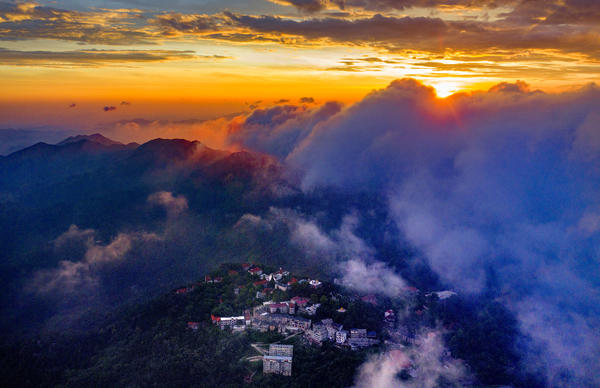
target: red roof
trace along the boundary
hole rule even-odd
[[[237,275],[238,273],[238,271],[234,270],[229,270],[228,273],[230,275]]]
[[[247,263],[244,263],[242,264],[241,265],[244,270],[246,270],[251,267],[251,264]]]
[[[211,319],[214,323],[215,320],[216,322],[220,321],[221,318],[217,316],[214,316],[212,313],[211,315]]]
[[[177,292],[175,293],[180,294],[184,294],[188,292],[188,289],[186,288],[181,288],[175,291]]]
[[[309,299],[307,298],[297,296],[295,297],[294,297],[290,300],[300,306],[304,305],[308,303]]]
[[[288,282],[288,285],[291,285],[297,283],[297,279],[295,277],[291,277],[293,278]]]
[[[249,272],[254,273],[263,271],[258,267],[254,268],[253,268],[249,270]]]
[[[257,281],[253,283],[255,287],[256,286],[265,285],[269,282],[266,279],[265,280]]]

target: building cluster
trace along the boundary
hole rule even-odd
[[[251,324],[251,318],[249,310],[246,310],[243,316],[220,317],[211,314],[211,320],[214,325],[218,326],[221,330],[230,329],[234,332],[238,332],[245,331],[247,327]]]
[[[348,331],[343,329],[343,325],[334,322],[329,318],[312,325],[312,329],[305,332],[305,336],[309,343],[320,347],[324,342],[329,341],[335,342],[338,346],[348,348],[352,350],[356,350],[378,344],[380,341],[378,340],[375,332],[369,332],[365,329],[360,329],[354,328]]]
[[[269,274],[263,272],[263,270],[259,267],[248,264],[244,264],[243,267],[252,275],[259,277],[261,280],[254,282],[254,287],[262,287],[262,290],[257,291],[256,296],[257,299],[266,299],[275,290],[280,290],[285,292],[289,290],[293,284],[309,283],[311,287],[316,288],[320,287],[323,283],[318,280],[310,279],[303,279],[299,280],[294,277],[290,277],[290,272],[281,268],[277,271]],[[272,281],[273,287],[269,287]]]
[[[270,344],[269,353],[270,354],[263,356],[263,374],[279,374],[285,376],[291,376],[292,372],[293,354],[293,345]]]

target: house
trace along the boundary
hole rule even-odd
[[[268,355],[263,356],[263,374],[279,374],[285,376],[291,376],[292,372],[293,354],[293,345],[281,345],[271,344],[270,346]]]
[[[258,267],[255,267],[248,270],[248,272],[252,275],[254,275],[259,276],[263,274],[263,273],[262,269]]]
[[[180,288],[175,291],[176,294],[185,294],[189,292],[188,289],[189,288]]]
[[[345,343],[348,337],[348,332],[345,330],[341,330],[336,332],[336,338],[335,336],[336,343],[341,344]]]
[[[268,283],[268,281],[266,280],[259,280],[261,281],[257,281],[252,284],[256,287],[258,287],[263,286],[263,287],[267,285]]]
[[[345,313],[347,310],[345,308],[341,307],[337,310],[335,310],[339,313]]]
[[[285,292],[288,291],[289,287],[287,284],[276,283],[275,288]]]
[[[316,288],[320,287],[322,284],[323,283],[318,280],[310,280],[309,283],[311,287]]]
[[[251,264],[247,263],[242,263],[241,266],[244,271],[248,271],[252,266]]]
[[[206,274],[204,279],[205,283],[213,283],[213,281],[211,277],[212,276],[207,275]]]
[[[228,274],[229,276],[233,276],[238,275],[238,271],[231,269],[232,270],[228,270]]]
[[[307,307],[301,308],[299,311],[306,314],[311,315],[309,316],[315,315],[317,311],[320,306],[320,304],[314,304],[314,305]]]
[[[295,303],[298,307],[302,307],[306,306],[309,301],[309,299],[307,298],[296,296],[291,299],[291,301]]]
[[[200,323],[198,322],[187,322],[187,327],[195,331],[199,329]]]
[[[287,284],[290,286],[299,282],[297,280],[295,277],[292,277],[292,278]]]
[[[221,283],[223,280],[223,278],[221,277],[215,277],[213,281],[213,283]]]

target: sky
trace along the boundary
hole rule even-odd
[[[295,100],[309,96],[320,102],[334,100],[347,103],[358,101],[372,90],[384,87],[395,79],[411,77],[434,87],[441,98],[458,91],[485,90],[500,82],[526,80],[532,87],[550,91],[564,91],[597,80],[600,73],[600,3],[592,0],[306,0],[136,1],[18,1],[0,2],[0,128],[77,127],[124,118],[167,119],[205,119],[243,111],[260,100],[264,104],[284,99]]]

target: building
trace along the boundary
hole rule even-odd
[[[252,320],[252,324],[253,328],[263,331],[276,331],[283,333],[305,331],[311,328],[311,320],[301,317],[293,316],[285,314],[273,314],[263,313],[257,314],[255,310],[255,314]]]
[[[308,331],[306,335],[309,341],[319,345],[328,340],[329,338],[328,332],[326,327],[324,325],[320,324],[314,324],[312,330]]]
[[[269,350],[269,355],[263,356],[263,373],[267,374],[271,373],[286,376],[291,376],[292,372],[293,354],[293,345],[289,345],[271,344]]]
[[[336,333],[336,338],[335,336],[336,343],[341,344],[345,343],[348,337],[348,332],[345,330],[341,330],[337,332]]]
[[[251,275],[255,275],[259,276],[263,274],[263,273],[262,269],[258,267],[255,267],[248,270],[248,271]]]
[[[314,305],[307,307],[301,308],[299,311],[308,315],[311,316],[315,315],[317,311],[320,306],[320,304],[314,304]]]
[[[276,282],[275,288],[285,292],[288,291],[289,287],[287,284],[277,283]]]
[[[326,326],[328,333],[329,339],[331,340],[335,340],[336,338],[336,333],[341,330],[343,329],[343,325],[333,322],[332,324]]]
[[[360,329],[354,328],[350,330],[350,337],[353,338],[367,338],[367,330],[365,329]]]
[[[293,357],[293,345],[271,344],[269,347],[269,355],[276,356],[286,356]]]
[[[316,280],[310,280],[309,283],[311,287],[316,288],[320,287],[322,285],[322,281],[321,283],[320,281],[315,279]]]
[[[304,307],[308,304],[309,300],[310,299],[306,298],[297,296],[291,299],[291,301],[295,303],[299,308]]]
[[[200,323],[198,322],[187,322],[187,327],[195,331],[199,329]]]
[[[290,311],[289,310],[288,304],[284,303],[273,303],[275,304],[271,304],[268,306],[270,314],[281,313],[286,314]]]
[[[212,322],[222,330],[228,328],[234,331],[241,331],[245,330],[246,326],[246,316],[224,317],[220,317],[211,315]]]

